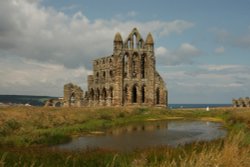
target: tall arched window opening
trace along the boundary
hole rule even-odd
[[[73,104],[74,104],[76,99],[75,98],[75,93],[73,92],[70,97],[70,103]]]
[[[106,100],[107,96],[107,93],[105,88],[103,88],[102,93],[103,100]]]
[[[129,50],[131,47],[131,43],[130,39],[129,38],[127,45]]]
[[[156,104],[160,104],[160,89],[158,87],[156,90]]]
[[[99,100],[100,98],[100,92],[99,88],[97,88],[96,93],[96,100]]]
[[[141,98],[142,103],[145,103],[145,85],[143,85],[141,91],[141,97],[142,99]]]
[[[90,93],[90,99],[93,100],[94,100],[94,92],[93,88],[91,88]]]
[[[109,90],[109,95],[112,101],[113,97],[113,87],[110,87]]]
[[[131,75],[132,73],[132,78],[136,78],[136,65],[137,55],[133,55],[132,60],[132,72]]]
[[[126,79],[128,75],[128,56],[126,53],[123,58],[123,75]]]
[[[137,48],[137,38],[135,33],[133,36],[133,48]]]
[[[138,48],[142,48],[142,42],[141,39],[138,43]]]
[[[128,102],[128,85],[126,85],[124,89],[124,102]]]
[[[145,78],[145,55],[142,55],[141,58],[141,78]]]
[[[135,84],[132,88],[132,103],[137,103],[137,87]]]

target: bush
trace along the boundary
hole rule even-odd
[[[71,141],[71,137],[70,136],[63,133],[58,132],[50,133],[46,132],[48,133],[43,133],[38,136],[39,137],[32,142],[35,144],[42,144],[53,145],[65,143]]]

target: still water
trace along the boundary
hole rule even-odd
[[[73,150],[80,150],[88,148],[100,148],[116,150],[121,150],[125,151],[132,150],[139,148],[145,148],[159,146],[166,146],[166,145],[174,147],[178,145],[189,143],[197,141],[206,141],[225,137],[226,133],[226,130],[222,129],[220,123],[200,121],[152,121],[144,123],[136,124],[132,124],[128,126],[118,128],[107,131],[105,134],[96,136],[86,136],[75,139],[69,143],[60,145],[55,147],[60,149]]]

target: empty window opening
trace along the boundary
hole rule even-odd
[[[135,78],[136,76],[136,55],[134,55],[132,61],[132,78]]]
[[[160,104],[160,89],[158,87],[156,90],[156,104]]]
[[[131,41],[129,39],[127,44],[128,46],[128,48],[131,48]]]
[[[94,100],[94,90],[92,88],[90,91],[90,99],[93,100]]]
[[[107,97],[107,93],[105,88],[103,88],[102,93],[103,98],[105,101]]]
[[[103,78],[105,78],[106,74],[104,70],[103,74]]]
[[[137,48],[137,45],[136,47],[137,43],[137,38],[135,33],[133,36],[133,48]]]
[[[141,95],[142,99],[141,99],[143,104],[144,102],[145,104],[145,86],[146,85],[142,86]]]
[[[113,76],[113,71],[111,69],[109,72],[110,77],[112,78]]]
[[[124,102],[128,102],[128,85],[126,85],[124,89]]]
[[[135,84],[132,89],[132,103],[137,103],[137,88]]]
[[[123,59],[123,69],[124,67],[123,71],[123,75],[126,79],[128,72],[128,57],[126,54]]]
[[[75,99],[76,101],[75,97],[75,93],[72,93],[70,97],[70,103],[75,103]]]
[[[61,102],[56,102],[55,105],[55,107],[61,107],[62,106]]]
[[[142,48],[142,41],[140,40],[138,44],[138,48]]]
[[[112,101],[113,98],[113,87],[110,87],[109,92],[110,90],[110,97]]]
[[[96,94],[96,100],[99,100],[100,98],[100,91],[101,90],[97,89]]]
[[[146,56],[142,55],[141,60],[141,77],[144,78],[145,78],[145,57]]]

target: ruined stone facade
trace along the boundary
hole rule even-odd
[[[79,107],[83,106],[84,101],[83,98],[84,98],[83,95],[84,93],[82,89],[78,86],[71,83],[64,85],[64,93],[63,102],[65,107]]]
[[[248,97],[244,98],[234,99],[232,101],[233,106],[236,107],[250,107],[250,98]]]
[[[103,106],[161,106],[166,107],[168,103],[168,94],[166,86],[162,78],[156,70],[155,65],[154,42],[151,33],[148,34],[146,40],[143,39],[137,29],[135,27],[124,42],[119,32],[116,34],[113,43],[113,55],[93,60],[93,75],[88,75],[88,90],[85,92],[78,86],[71,83],[64,85],[64,95],[63,99],[52,99],[48,100],[45,106],[59,106],[63,105],[64,107]]]
[[[93,61],[93,75],[88,75],[88,91],[86,92],[84,101],[87,101],[87,106],[134,106],[132,105],[141,106],[167,106],[167,97],[168,93],[164,81],[156,70],[155,65],[154,42],[151,33],[148,34],[145,42],[138,31],[135,27],[124,42],[119,32],[116,34],[113,43],[113,54],[110,56],[97,59]]]

